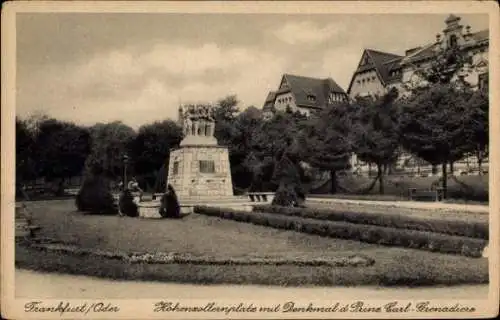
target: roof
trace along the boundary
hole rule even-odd
[[[276,96],[276,92],[274,91],[270,91],[268,94],[268,95],[265,100],[266,104],[268,102],[274,102],[274,100]]]
[[[353,81],[357,74],[370,70],[375,70],[379,76],[380,80],[384,85],[395,80],[395,76],[398,80],[401,75],[399,73],[394,76],[391,73],[391,71],[399,67],[399,63],[403,57],[403,56],[391,53],[370,49],[365,49],[360,60],[360,62],[357,69],[354,73],[348,88],[349,93]],[[361,65],[361,63],[366,55],[370,61],[367,64]]]
[[[478,42],[486,40],[489,40],[489,29],[484,29],[486,30],[481,30],[477,32],[471,34],[471,38],[476,41]]]
[[[431,58],[436,54],[434,50],[437,44],[438,43],[431,43],[424,46],[419,50],[415,51],[408,55],[404,58],[403,63],[412,62],[426,59]],[[465,44],[464,46],[469,47],[467,46],[475,45],[484,41],[489,41],[489,30],[488,29],[469,34],[470,35],[471,42]]]
[[[461,18],[453,14],[451,14],[446,18],[445,23],[449,23],[451,22],[460,20]]]
[[[327,105],[329,93],[331,92],[338,93],[345,95],[345,91],[331,78],[323,79],[300,76],[288,74],[284,74],[282,78],[288,85],[288,87],[293,94],[297,105],[304,107],[318,108]],[[307,99],[309,95],[315,96],[315,103]]]

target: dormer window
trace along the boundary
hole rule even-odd
[[[309,94],[308,96],[307,94],[307,100],[313,102],[317,101],[316,100],[316,97],[313,95]]]

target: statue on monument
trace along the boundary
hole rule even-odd
[[[206,104],[195,105],[192,104],[179,107],[179,117],[182,117],[182,121],[178,121],[183,125],[184,140],[180,143],[184,145],[189,144],[201,144],[216,145],[217,142],[214,136],[215,130],[214,106]]]

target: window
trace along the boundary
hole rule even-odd
[[[199,163],[200,173],[215,173],[215,168],[214,161],[206,160],[200,160]]]
[[[455,35],[451,35],[449,38],[449,47],[456,47],[457,45],[457,36]]]
[[[307,98],[307,100],[315,102],[313,101],[316,101],[316,97],[313,95],[308,95]]]
[[[478,79],[478,86],[479,90],[488,90],[488,88],[489,82],[488,84],[489,77],[488,73],[481,73],[483,74],[479,74]]]
[[[372,76],[372,81],[375,81],[375,76]]]
[[[177,175],[179,171],[179,161],[175,161],[173,165],[173,175]]]

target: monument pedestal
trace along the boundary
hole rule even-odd
[[[203,145],[191,145],[187,146],[182,146],[178,149],[171,152],[170,157],[168,175],[168,184],[171,184],[176,192],[179,201],[184,200],[193,200],[206,198],[211,199],[233,196],[232,183],[229,161],[229,155],[227,147]]]

